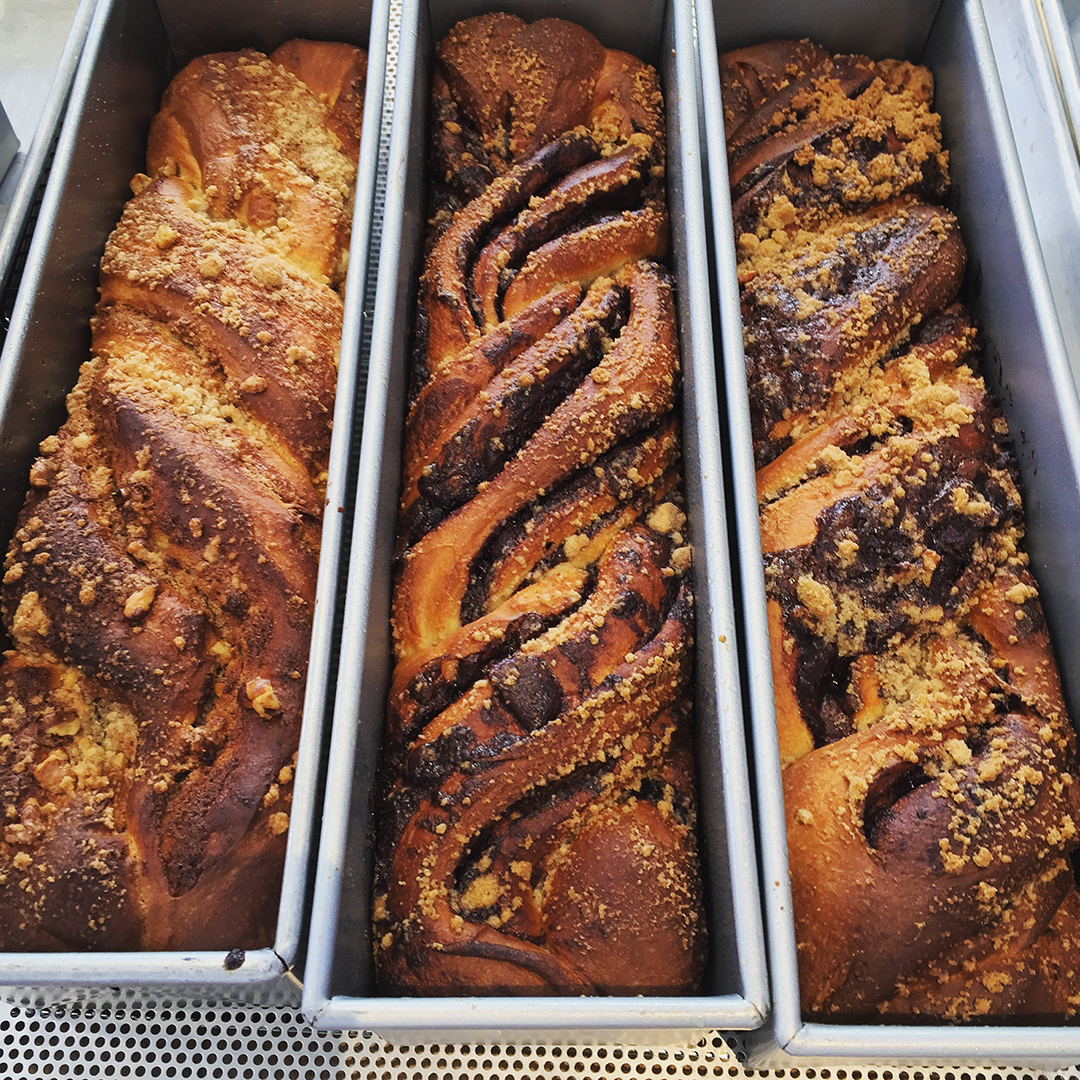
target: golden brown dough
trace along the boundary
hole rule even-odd
[[[565,22],[490,15],[460,23],[439,46],[434,86],[434,188],[429,253],[421,283],[413,401],[408,420],[393,613],[396,656],[384,752],[374,925],[380,985],[389,993],[688,993],[697,985],[704,964],[704,921],[696,853],[688,694],[692,615],[675,416],[678,358],[671,285],[654,258],[666,254],[662,107],[654,71]]]
[[[0,671],[0,783],[7,818],[0,847],[0,947],[25,950],[79,948],[119,950],[266,947],[273,938],[305,681],[342,307],[337,291],[346,261],[363,92],[364,54],[349,45],[289,42],[272,59],[250,50],[197,58],[170,85],[151,130],[147,168],[105,250],[91,358],[68,399],[69,420],[43,443],[4,569],[3,615],[15,646]]]
[[[957,296],[966,258],[956,219],[941,205],[948,174],[927,70],[902,63],[828,54],[807,42],[775,42],[721,56],[771,645],[803,1011],[816,1019],[1074,1017],[1080,997],[1080,980],[1070,955],[1080,943],[1077,890],[1069,857],[1078,845],[1075,744],[1034,582],[1022,547],[1023,513],[1005,421],[978,376],[978,336]]]

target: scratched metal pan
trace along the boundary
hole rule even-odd
[[[9,998],[29,1002],[84,999],[116,987],[225,1000],[292,1000],[299,997],[298,983],[289,973],[300,949],[321,786],[322,722],[330,689],[335,611],[339,611],[338,573],[352,480],[349,474],[359,367],[361,309],[376,173],[388,5],[319,0],[279,0],[270,7],[255,0],[233,0],[225,5],[203,0],[100,0],[87,36],[0,363],[0,537],[6,550],[38,443],[63,423],[65,396],[77,381],[79,365],[89,357],[89,321],[95,305],[99,264],[106,240],[130,195],[129,179],[143,167],[148,128],[169,78],[196,54],[250,45],[267,51],[293,36],[334,39],[372,44],[334,427],[309,673],[281,898],[274,946],[247,953],[240,965],[225,969],[225,952],[0,954],[0,986]]]
[[[761,1024],[768,1004],[736,653],[709,301],[695,69],[689,6],[665,6],[662,0],[618,7],[596,0],[550,3],[521,0],[496,5],[530,19],[554,14],[581,23],[607,45],[633,53],[660,67],[668,111],[668,183],[684,374],[684,453],[695,570],[697,766],[711,937],[711,962],[705,991],[685,998],[378,997],[371,958],[372,792],[391,666],[390,575],[400,477],[407,352],[423,244],[427,101],[435,44],[458,19],[492,9],[491,3],[405,0],[402,22],[358,491],[342,654],[303,1003],[304,1014],[319,1028],[372,1030],[403,1041],[522,1039],[549,1041],[694,1040],[715,1028],[748,1029]]]
[[[1080,717],[1080,499],[1080,413],[1064,343],[1028,203],[980,0],[827,0],[808,6],[768,0],[745,6],[730,0],[699,0],[698,15],[723,364],[731,444],[734,507],[740,560],[747,667],[773,1006],[772,1028],[746,1040],[752,1064],[778,1067],[849,1060],[1035,1064],[1074,1064],[1080,1060],[1080,1027],[849,1025],[804,1022],[801,1017],[762,565],[718,71],[717,52],[779,37],[813,38],[835,52],[857,52],[922,62],[932,70],[954,184],[954,204],[968,251],[970,281],[982,281],[972,306],[989,342],[983,371],[1006,413],[1014,439],[1024,493],[1032,570],[1039,581],[1072,716]]]

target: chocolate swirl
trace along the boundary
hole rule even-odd
[[[776,42],[721,57],[771,645],[803,1011],[818,1019],[1072,1017],[1080,984],[1070,953],[1080,945],[1077,892],[1069,859],[1078,845],[1075,738],[1065,709],[1034,580],[1023,551],[1023,512],[1006,422],[978,376],[979,338],[958,295],[966,257],[956,220],[940,203],[948,178],[928,72],[908,64],[829,54],[807,42]]]
[[[695,843],[688,698],[693,619],[678,463],[678,356],[671,283],[658,260],[666,254],[663,113],[654,71],[566,22],[493,15],[461,22],[438,48],[440,65],[434,79],[433,215],[420,296],[411,411],[408,417],[393,624],[397,661],[389,701],[376,877],[375,940],[380,984],[391,993],[679,993],[693,989],[704,966],[704,924]]]

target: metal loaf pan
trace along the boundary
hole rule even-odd
[[[800,1013],[797,968],[758,521],[716,52],[778,37],[810,37],[834,51],[905,58],[927,64],[936,76],[936,97],[954,182],[953,201],[968,250],[970,300],[989,342],[982,371],[1008,416],[1022,477],[1032,570],[1039,581],[1072,716],[1080,719],[1080,537],[1080,409],[1020,169],[980,0],[915,0],[899,5],[887,0],[834,0],[810,6],[767,0],[742,8],[730,0],[699,0],[698,14],[725,384],[727,393],[749,695],[774,1014],[772,1029],[747,1041],[754,1065],[836,1064],[836,1060],[1074,1064],[1080,1060],[1080,1028],[1057,1027],[909,1025],[846,1025],[803,1022]]]
[[[747,1029],[760,1025],[768,1005],[738,676],[709,306],[695,67],[689,6],[653,1],[616,10],[598,0],[481,2],[405,0],[403,9],[355,525],[324,816],[303,1001],[304,1014],[320,1029],[371,1029],[390,1039],[434,1041],[525,1039],[570,1042],[695,1038],[717,1027]],[[389,623],[392,557],[399,492],[407,358],[425,226],[426,115],[434,45],[458,19],[502,7],[530,19],[553,14],[582,24],[607,45],[637,54],[661,69],[668,111],[668,181],[684,375],[684,454],[695,567],[697,638],[697,754],[701,827],[710,913],[711,959],[705,992],[693,998],[376,998],[371,949],[370,902],[373,850],[373,787],[392,661]]]
[[[75,385],[80,364],[89,358],[89,323],[97,297],[98,269],[105,243],[130,196],[129,179],[143,168],[148,127],[169,79],[194,55],[250,45],[268,51],[294,35],[367,43],[370,34],[369,76],[328,487],[307,690],[281,898],[274,946],[248,952],[238,968],[226,970],[224,952],[0,954],[0,985],[8,998],[31,1003],[82,999],[123,986],[147,993],[211,997],[220,1000],[293,1000],[300,995],[295,979],[287,974],[299,951],[308,889],[323,742],[322,722],[329,690],[340,559],[352,481],[349,473],[359,362],[361,308],[374,194],[385,50],[386,4],[346,4],[331,0],[281,0],[269,8],[255,0],[235,0],[224,6],[203,0],[99,0],[77,73],[0,363],[0,531],[5,548],[21,506],[37,444],[64,422],[66,393]]]

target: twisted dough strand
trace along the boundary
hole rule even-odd
[[[966,258],[956,219],[939,204],[948,180],[928,71],[903,63],[829,55],[807,42],[776,42],[721,57],[753,428],[773,670],[803,1011],[821,1020],[914,1016],[950,1019],[1075,1016],[1079,992],[1077,890],[1069,860],[1078,845],[1075,737],[1065,709],[1036,587],[1022,549],[1023,513],[1005,421],[975,371],[980,343],[957,294]]]
[[[439,47],[440,69],[434,77],[434,216],[420,299],[393,611],[396,656],[385,744],[375,907],[376,956],[381,986],[391,993],[673,993],[691,991],[703,969],[704,931],[695,847],[688,691],[692,622],[678,465],[677,349],[671,283],[652,258],[666,253],[662,108],[654,72],[568,23],[490,15],[460,23]]]
[[[365,68],[364,54],[350,46],[294,41],[269,58],[250,50],[198,58],[173,80],[151,129],[147,166],[104,253],[93,353],[68,401],[69,418],[58,434],[44,441],[6,564],[3,617],[17,647],[0,670],[2,781],[8,822],[0,846],[0,942],[6,948],[218,948],[267,946],[272,939],[305,681],[342,307],[338,294],[347,252]]]

